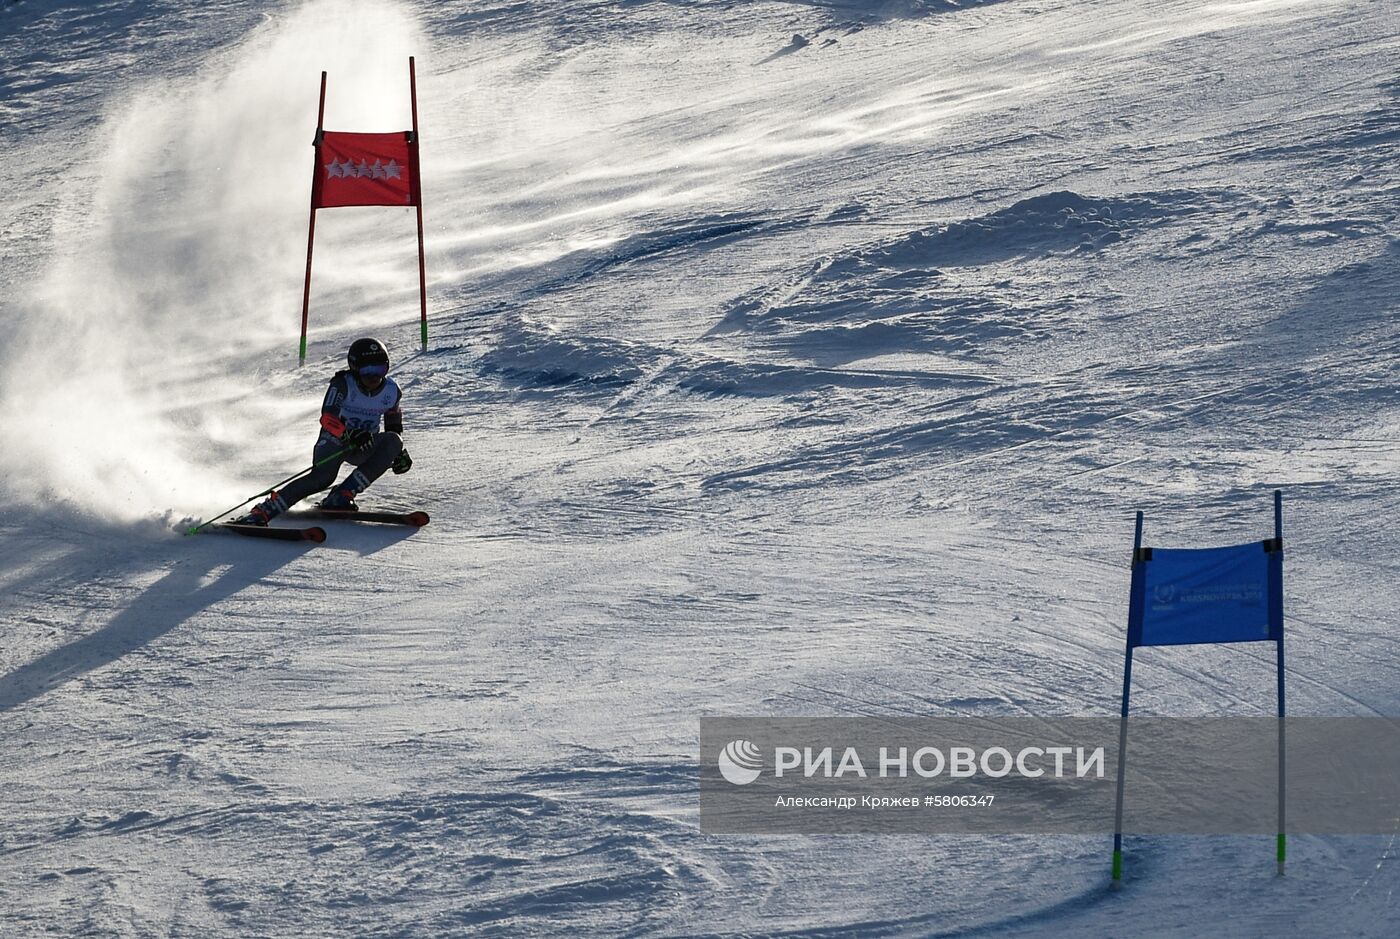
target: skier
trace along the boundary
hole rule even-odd
[[[307,475],[298,477],[235,522],[263,526],[306,497],[332,487],[330,495],[318,504],[320,508],[355,512],[354,498],[388,470],[400,475],[411,470],[412,461],[402,442],[401,390],[388,376],[389,356],[383,344],[375,338],[360,338],[350,345],[347,356],[348,369],[335,372],[323,402],[319,435],[313,450],[315,466]],[[339,485],[332,488],[343,461],[358,467]]]

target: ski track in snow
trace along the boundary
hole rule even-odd
[[[1273,878],[1269,838],[1128,838],[1128,890],[1107,893],[1108,838],[716,837],[698,827],[697,722],[702,715],[1112,714],[1119,688],[1133,510],[1144,509],[1149,544],[1224,543],[1261,536],[1273,487],[1285,489],[1291,712],[1395,715],[1393,480],[1400,421],[1395,381],[1400,33],[1385,4],[894,0],[887,2],[386,3],[345,9],[244,0],[130,5],[26,0],[0,7],[0,136],[5,142],[0,312],[14,328],[2,387],[15,438],[0,459],[0,726],[3,730],[0,931],[7,935],[1245,936],[1390,934],[1396,915],[1396,836],[1294,838],[1288,879]],[[414,473],[376,486],[375,497],[432,513],[418,532],[337,525],[316,549],[175,534],[185,516],[212,510],[302,465],[322,385],[349,339],[371,330],[390,340],[406,396]],[[330,69],[330,123],[397,126],[402,48],[419,55],[434,340],[418,352],[411,231],[390,210],[328,215],[319,236],[310,368],[290,367],[304,243],[302,191],[316,72]],[[1134,677],[1134,708],[1163,714],[1269,713],[1272,659],[1244,646],[1144,651]]]

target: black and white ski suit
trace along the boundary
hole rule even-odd
[[[342,369],[331,379],[323,404],[320,422],[321,430],[313,450],[314,461],[318,463],[344,447],[341,436],[351,428],[369,431],[373,436],[373,444],[365,450],[326,461],[308,474],[289,483],[278,493],[285,509],[309,496],[332,487],[343,463],[348,462],[357,468],[344,482],[357,493],[362,491],[389,469],[404,449],[402,434],[401,390],[392,378],[385,378],[380,387],[372,392],[362,386],[351,372]]]

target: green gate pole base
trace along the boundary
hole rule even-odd
[[[1122,855],[1121,851],[1113,851],[1111,890],[1122,890]]]
[[[1285,876],[1286,847],[1286,838],[1285,834],[1281,833],[1277,837],[1277,876]]]

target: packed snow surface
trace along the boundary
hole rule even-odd
[[[1290,708],[1297,714],[1398,715],[1399,295],[1400,18],[1391,3],[1332,0],[1028,0],[479,2],[22,0],[0,6],[0,310],[4,446],[0,448],[0,932],[7,936],[469,936],[1394,935],[1400,844],[1392,837],[1295,837],[1288,878],[1274,877],[1271,838],[1128,838],[1128,889],[1109,893],[1106,837],[716,837],[698,825],[699,721],[703,715],[1113,714],[1118,707],[1133,513],[1142,508],[1151,545],[1223,544],[1269,536],[1272,489],[1285,491]],[[412,474],[384,479],[364,501],[430,511],[433,525],[413,533],[331,523],[328,543],[310,549],[179,531],[307,464],[323,385],[351,339],[371,332],[389,342],[404,391]],[[328,129],[405,129],[408,55],[417,56],[432,342],[419,352],[412,210],[348,209],[320,213],[308,367],[295,363],[318,73],[328,71]],[[1134,708],[1161,714],[1270,713],[1273,651],[1245,646],[1143,651],[1134,674]]]

